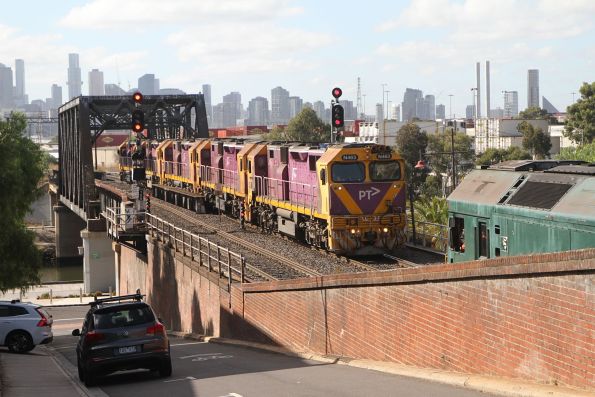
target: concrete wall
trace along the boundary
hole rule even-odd
[[[157,243],[150,243],[147,264],[121,250],[120,293],[131,293],[139,287],[148,294],[148,298],[168,325],[178,330],[246,340],[280,346],[296,351],[402,363],[413,366],[524,379],[566,385],[595,391],[595,290],[594,285],[595,249],[588,250],[403,269],[387,272],[327,276],[316,278],[232,286],[231,295],[227,290],[226,280],[221,280]]]

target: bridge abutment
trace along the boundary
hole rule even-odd
[[[93,226],[90,220],[87,229],[81,231],[80,235],[82,239],[83,253],[83,264],[84,288],[86,293],[91,293],[97,291],[108,291],[111,287],[112,291],[116,285],[115,276],[115,256],[112,247],[112,241],[108,236],[104,230],[94,231],[98,228]]]
[[[56,258],[58,264],[82,262],[82,258],[78,248],[82,245],[81,232],[86,227],[86,223],[76,214],[64,205],[56,205],[53,207],[56,237]]]

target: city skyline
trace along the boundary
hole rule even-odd
[[[462,1],[428,0],[385,2],[366,13],[355,13],[355,1],[340,4],[320,4],[313,1],[257,0],[240,6],[230,1],[205,1],[198,4],[176,1],[164,8],[161,2],[131,0],[123,4],[110,0],[93,0],[62,4],[40,3],[32,15],[23,4],[5,4],[0,21],[0,62],[14,69],[14,59],[24,59],[28,99],[48,98],[52,83],[68,89],[65,60],[69,53],[79,53],[84,94],[88,89],[87,75],[93,69],[103,70],[105,84],[119,84],[125,90],[134,87],[138,77],[150,72],[161,77],[161,87],[176,87],[189,93],[198,93],[204,83],[212,84],[214,104],[227,93],[238,90],[244,98],[266,97],[271,88],[281,86],[307,102],[330,101],[330,88],[341,85],[346,99],[356,101],[357,77],[361,77],[363,93],[366,97],[366,114],[374,114],[375,103],[382,103],[382,84],[386,83],[390,102],[400,102],[407,86],[434,93],[436,104],[445,104],[450,114],[448,94],[452,94],[452,113],[462,116],[466,106],[472,103],[471,87],[475,87],[475,62],[491,61],[491,108],[504,107],[502,91],[517,91],[523,106],[527,95],[527,69],[540,70],[540,92],[562,111],[572,102],[572,95],[584,81],[590,81],[595,60],[595,52],[590,45],[595,17],[595,5],[589,1],[576,1],[569,5],[543,1],[515,1],[497,2],[473,0]],[[342,29],[340,37],[336,32],[337,24],[329,24],[329,14],[345,24],[357,17],[357,29]]]

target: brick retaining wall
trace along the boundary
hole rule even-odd
[[[137,261],[128,260],[122,247],[120,293],[129,293],[141,288],[168,325],[177,330],[265,343],[285,347],[295,351],[401,363],[413,366],[525,379],[595,390],[595,249],[404,269],[382,272],[342,275],[233,286],[230,294],[227,290],[227,281],[196,267],[194,263],[153,242],[149,246],[148,265],[145,272],[145,286],[139,276],[143,266]]]

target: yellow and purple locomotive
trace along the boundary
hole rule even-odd
[[[148,177],[158,184],[176,186],[201,195],[206,207],[216,208],[260,227],[265,231],[282,233],[314,246],[344,255],[371,255],[389,252],[404,243],[406,219],[405,208],[405,172],[403,159],[391,147],[372,144],[325,144],[317,145],[225,139],[201,139],[194,141],[165,140],[159,143],[150,142],[142,146],[146,153]],[[132,150],[121,150],[121,155],[125,155]],[[121,159],[121,164],[127,164],[126,159]]]

